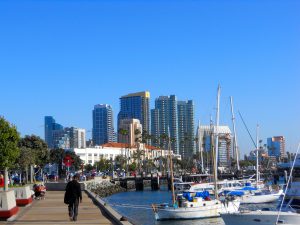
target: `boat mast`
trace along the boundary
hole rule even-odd
[[[256,185],[258,188],[259,174],[259,159],[258,161],[259,157],[259,137],[258,139],[259,133],[259,126],[257,123],[256,134]]]
[[[234,143],[233,148],[235,155],[237,164],[237,168],[238,172],[240,170],[239,159],[239,154],[237,140],[236,129],[235,122],[235,118],[233,106],[233,99],[231,95],[230,98],[231,107],[232,119],[233,126],[234,138]]]
[[[199,152],[201,163],[201,170],[203,174],[204,172],[204,167],[203,156],[202,141],[201,133],[200,124],[200,119],[198,122],[198,138]]]
[[[218,169],[218,156],[219,138],[219,134],[218,130],[219,126],[219,116],[220,98],[220,89],[221,91],[220,85],[218,85],[217,100],[217,108],[216,115],[215,138],[215,161],[214,165],[215,169],[214,173],[215,177],[215,194],[216,200],[218,197],[217,183],[218,177],[218,173],[217,175]]]
[[[171,149],[171,141],[170,130],[168,126],[168,148],[169,152],[170,168],[171,184],[172,200],[172,204],[174,207],[175,203],[174,182],[173,166],[172,158]]]

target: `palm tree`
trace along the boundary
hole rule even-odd
[[[165,144],[168,140],[168,135],[164,133],[163,132],[160,136],[160,152],[161,150],[160,159],[160,172],[162,172],[162,167],[165,168],[163,164],[164,164],[164,162],[162,158],[162,150],[165,146]],[[166,151],[166,148],[165,149]]]
[[[125,149],[126,152],[125,151],[126,166],[126,176],[128,173],[128,166],[130,158],[129,155],[130,144],[128,138],[129,140],[129,131],[125,129],[121,128],[118,131],[118,133],[122,136],[128,137],[125,139],[127,139],[126,141],[128,145],[127,144],[127,149]],[[127,152],[127,155],[126,153]]]
[[[119,166],[120,169],[125,169],[126,167],[126,157],[122,155],[117,155],[115,158],[115,162],[117,166]]]
[[[141,131],[139,129],[135,129],[134,134],[135,132],[135,140],[137,149],[133,156],[133,157],[136,161],[137,159],[138,171],[140,174],[141,166],[141,158],[145,153],[145,151],[140,149],[141,144],[142,140],[142,138]]]

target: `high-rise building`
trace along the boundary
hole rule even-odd
[[[44,118],[45,136],[45,141],[47,144],[49,149],[50,148],[54,148],[53,136],[53,132],[56,130],[63,130],[63,126],[55,122],[55,119],[51,116],[45,116]]]
[[[61,148],[65,149],[74,148],[84,148],[86,147],[85,142],[86,144],[85,135],[85,129],[78,128],[72,127],[68,127],[64,128],[61,124],[56,123],[53,117],[51,116],[45,116],[45,140],[49,148]]]
[[[86,146],[86,134],[85,129],[79,128],[71,127],[69,128],[65,128],[65,132],[69,135],[70,144],[70,148],[85,148]]]
[[[66,127],[65,129],[61,130],[54,130],[53,133],[53,148],[58,149],[58,148],[65,149],[70,149],[70,138],[69,133]]]
[[[118,139],[120,143],[127,143],[131,145],[129,146],[133,146],[137,143],[136,138],[137,138],[141,137],[142,131],[142,125],[141,125],[139,120],[137,119],[121,119],[119,123],[119,129],[127,130],[125,131],[127,132],[126,134],[122,134],[121,131],[118,135]]]
[[[160,148],[160,136],[159,121],[160,123],[159,114],[159,110],[157,109],[151,109],[151,132],[152,138],[151,143],[152,145],[157,147]]]
[[[268,138],[267,141],[267,145],[268,153],[269,157],[276,157],[277,159],[284,158],[286,156],[285,147],[285,137],[283,136],[273,136],[275,137]]]
[[[175,95],[171,95],[169,96],[162,96],[158,97],[155,101],[155,109],[151,110],[151,135],[155,138],[152,144],[156,146],[160,147],[164,149],[168,149],[168,142],[166,139],[162,139],[161,136],[164,135],[170,136],[171,140],[172,140],[171,144],[171,148],[175,154],[178,154],[178,131],[177,108],[177,100]]]
[[[149,109],[150,93],[147,91],[143,92],[141,92],[129,94],[121,97],[120,100],[120,111],[118,115],[118,131],[119,129],[119,124],[122,119],[138,119],[142,125],[143,129],[143,131],[146,131],[149,135],[150,133],[150,107]]]
[[[231,131],[229,127],[227,126],[218,126],[219,139],[218,158],[218,166],[225,167],[230,166],[232,157],[233,157],[231,145],[232,141],[231,140]],[[216,126],[214,125],[202,125],[204,126],[200,126],[200,133],[199,137],[201,140],[203,148],[203,150],[207,152],[211,151],[213,146],[215,146],[215,140]]]
[[[192,155],[196,153],[195,148],[195,142],[194,137],[195,139],[194,130],[195,132],[194,117],[194,104],[192,100],[187,100],[189,101],[178,101],[177,104],[178,127],[178,135],[179,153],[183,158],[187,157],[191,157]]]
[[[114,142],[115,138],[114,128],[113,119],[113,113],[112,108],[110,105],[104,104],[99,104],[94,106],[93,115],[93,127],[92,131],[93,143],[95,145],[100,145],[111,142]]]

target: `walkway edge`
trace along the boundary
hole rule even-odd
[[[122,220],[124,217],[117,212],[110,206],[106,203],[94,193],[88,190],[85,190],[89,197],[93,199],[101,209],[105,211],[109,217],[111,219],[112,219],[115,224],[120,225],[131,225],[133,224],[128,221],[122,221]]]

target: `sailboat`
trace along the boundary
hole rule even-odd
[[[168,144],[170,161],[171,181],[172,200],[172,204],[153,204],[152,207],[156,220],[170,220],[193,219],[199,219],[215,217],[219,217],[221,213],[230,213],[237,212],[239,207],[240,203],[238,199],[234,199],[230,200],[229,199],[219,200],[218,197],[217,190],[215,190],[215,199],[210,199],[208,191],[200,192],[184,192],[175,196],[174,190],[173,179],[173,170],[170,139],[169,137],[169,146]],[[215,157],[214,161],[215,171],[214,169],[215,181],[215,189],[217,189],[217,176],[218,136],[219,116],[220,94],[220,86],[218,87],[217,104],[217,111],[216,118],[217,124],[215,133],[216,137]]]
[[[226,225],[255,225],[259,224],[268,225],[287,224],[292,225],[299,225],[300,217],[300,175],[295,173],[292,181],[293,171],[295,167],[300,168],[300,156],[298,153],[300,145],[299,144],[295,158],[290,169],[290,174],[284,196],[281,202],[278,207],[278,211],[265,210],[251,211],[247,211],[221,214],[221,216],[224,221]]]
[[[236,195],[240,196],[241,200],[241,204],[255,204],[268,203],[273,202],[278,200],[283,193],[283,190],[273,191],[265,189],[263,189],[259,178],[259,149],[258,145],[259,141],[258,135],[259,127],[257,124],[256,137],[256,145],[255,143],[256,151],[256,181],[255,186],[257,187],[246,187],[235,189],[231,189],[230,191],[225,189],[223,191],[227,194],[232,195]],[[238,161],[239,159],[238,155],[237,142],[235,126],[235,120],[233,106],[233,100],[231,96],[230,98],[231,108],[233,125],[234,135],[234,151],[236,155],[237,163],[237,169],[240,170]]]

